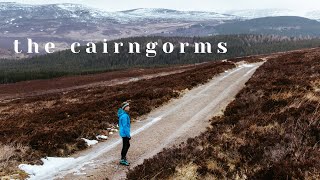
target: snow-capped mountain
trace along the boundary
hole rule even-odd
[[[48,42],[53,42],[62,49],[69,47],[70,42],[77,41],[81,43],[92,41],[102,41],[104,38],[109,40],[135,36],[157,35],[168,36],[206,36],[219,34],[215,26],[227,23],[235,23],[240,21],[262,17],[273,16],[299,16],[296,11],[277,9],[253,10],[240,10],[228,11],[221,13],[197,11],[182,11],[167,9],[146,9],[142,8],[115,12],[107,12],[102,10],[90,8],[83,5],[75,4],[60,4],[38,5],[31,5],[15,3],[0,3],[0,48],[8,48],[12,49],[12,42],[15,40],[26,41],[26,38],[31,38],[39,43]],[[315,11],[303,14],[303,16],[319,20],[320,16],[319,12]]]
[[[14,3],[0,3],[0,12],[3,18],[11,19],[16,19],[16,15],[20,15],[18,17],[26,18],[55,19],[61,18],[68,19],[72,19],[74,20],[78,18],[84,21],[86,20],[91,22],[100,19],[106,19],[115,21],[119,23],[126,22],[134,23],[131,21],[158,20],[169,20],[192,21],[222,20],[240,19],[237,17],[232,15],[222,14],[212,12],[190,11],[181,11],[166,9],[136,9],[124,11],[112,12],[108,12],[100,10],[87,7],[82,5],[76,4],[61,4],[39,5],[29,5]]]
[[[123,11],[120,11],[115,14],[119,15],[120,14],[125,15],[131,18],[139,18],[170,19],[175,19],[192,21],[217,20],[228,20],[239,19],[239,17],[232,15],[215,13],[215,12],[192,11],[182,11],[167,9],[154,9],[150,8],[148,9],[142,8],[138,8],[140,9],[135,9]]]
[[[83,5],[75,4],[60,4],[38,5],[30,5],[15,3],[0,3],[0,48],[8,48],[7,46],[3,46],[4,42],[10,42],[9,47],[11,47],[12,39],[22,39],[28,37],[36,40],[42,42],[54,41],[60,43],[60,47],[65,46],[70,42],[79,41],[101,41],[104,39],[116,39],[125,37],[146,35],[159,34],[171,34],[181,28],[187,29],[195,25],[202,24],[203,26],[214,25],[232,21],[237,21],[242,18],[233,15],[221,14],[213,12],[187,11],[181,11],[166,9],[136,9],[124,11],[112,12],[108,12],[97,9],[90,8]],[[207,35],[211,32],[203,31],[199,34],[192,35]],[[179,32],[174,35],[185,35]]]

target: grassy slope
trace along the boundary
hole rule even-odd
[[[174,147],[170,149],[165,149],[154,157],[145,161],[127,174],[127,179],[150,179],[154,177],[158,179],[178,178],[205,179],[235,179],[239,178],[260,179],[320,179],[320,124],[319,120],[320,116],[320,73],[320,49],[303,52],[297,52],[283,55],[278,58],[271,59],[259,68],[233,102],[229,104],[223,116],[213,118],[211,126],[205,133],[180,145],[180,147]]]
[[[190,64],[208,61],[227,59],[242,56],[271,53],[306,48],[317,47],[320,43],[320,39],[300,39],[276,36],[256,35],[227,35],[225,36],[195,37],[137,37],[121,39],[108,42],[109,52],[108,54],[101,53],[103,48],[101,43],[97,43],[97,54],[87,54],[84,47],[79,47],[82,53],[74,54],[69,50],[62,51],[51,54],[33,57],[29,59],[21,60],[0,60],[0,84],[4,84],[37,79],[48,79],[65,76],[91,74],[104,72],[112,70],[116,70],[137,67],[157,67],[168,66],[176,64]],[[192,45],[196,42],[210,42],[212,46],[212,54],[208,53],[202,54],[195,54]],[[147,58],[145,52],[146,44],[152,41],[160,43],[157,49],[157,56],[153,58]],[[130,54],[128,50],[128,42],[138,42],[141,46],[141,54]],[[172,54],[164,54],[161,44],[166,42],[171,42],[177,46]],[[228,52],[225,54],[217,54],[217,44],[220,42],[228,42]],[[121,48],[121,53],[117,54],[113,53],[113,42],[123,42],[125,46]],[[186,53],[182,54],[179,53],[179,42],[189,42],[191,47],[186,47]]]
[[[220,61],[199,65],[197,68],[180,73],[121,85],[80,89],[59,93],[15,100],[8,102],[0,102],[0,137],[1,135],[0,143],[5,145],[18,144],[27,148],[29,152],[22,157],[12,156],[10,161],[16,161],[37,162],[42,156],[65,156],[87,147],[81,138],[85,138],[94,139],[97,134],[106,133],[107,128],[113,127],[118,123],[116,112],[122,102],[129,99],[132,100],[131,117],[134,118],[147,113],[171,99],[179,96],[181,91],[197,86],[206,82],[214,76],[228,69],[236,67],[233,63]],[[11,172],[8,166],[0,170],[0,175]],[[0,162],[7,159],[0,157]]]

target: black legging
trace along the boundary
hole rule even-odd
[[[123,141],[123,145],[121,153],[121,159],[126,159],[126,155],[130,146],[130,141],[129,143],[130,139],[131,138],[126,137],[122,137]]]

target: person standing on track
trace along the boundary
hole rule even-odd
[[[119,131],[120,135],[121,136],[123,141],[123,145],[121,153],[121,157],[120,164],[122,165],[129,166],[130,164],[127,160],[126,156],[129,148],[130,146],[130,142],[129,142],[131,138],[130,131],[130,117],[128,113],[130,109],[129,102],[123,102],[121,106],[122,107],[118,109],[119,127]]]

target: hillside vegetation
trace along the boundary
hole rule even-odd
[[[232,63],[219,61],[200,65],[196,68],[172,75],[163,76],[120,85],[91,87],[73,90],[30,97],[23,97],[9,101],[1,101],[0,104],[0,141],[0,147],[5,146],[15,151],[16,146],[23,147],[23,153],[19,153],[11,152],[12,156],[9,157],[0,155],[0,176],[10,173],[17,167],[17,163],[22,162],[39,162],[41,157],[52,156],[66,156],[87,147],[86,143],[81,138],[95,139],[98,134],[109,135],[109,128],[115,128],[118,122],[116,113],[122,102],[128,100],[132,100],[132,105],[130,114],[133,119],[137,117],[148,113],[153,109],[162,105],[173,98],[179,97],[181,93],[185,90],[207,82],[214,76],[236,66]],[[2,166],[1,162],[7,162]]]
[[[205,61],[218,60],[256,54],[266,54],[274,52],[293,50],[297,49],[315,47],[320,45],[320,39],[287,38],[289,37],[257,35],[229,35],[227,36],[197,37],[139,37],[122,39],[114,41],[109,41],[108,44],[110,51],[108,54],[102,54],[103,48],[101,43],[97,45],[97,54],[87,54],[84,47],[78,48],[82,51],[78,54],[74,54],[69,50],[58,52],[52,54],[44,55],[22,60],[0,60],[0,83],[11,83],[28,80],[41,79],[48,79],[63,76],[96,73],[113,70],[137,67],[151,67],[166,66],[176,64],[185,64],[200,63]],[[165,54],[160,47],[164,42],[170,42],[176,45],[180,42],[188,42],[193,45],[196,42],[210,42],[212,45],[212,54],[194,54],[194,47],[187,47],[185,54],[179,54],[179,48],[175,48],[174,52],[170,54]],[[153,58],[146,57],[145,50],[145,45],[150,42],[158,42],[160,46],[157,49],[157,56]],[[128,42],[138,42],[142,48],[141,54],[128,54]],[[227,42],[228,53],[224,54],[216,54],[218,42]],[[123,42],[124,46],[119,54],[112,53],[113,46],[113,42]]]
[[[223,116],[213,118],[210,127],[198,137],[191,139],[177,147],[164,150],[152,158],[146,160],[127,174],[127,179],[251,179],[320,179],[320,173],[320,111],[320,49],[303,51],[286,54],[269,60],[259,68],[247,83],[245,88],[239,92],[234,101],[228,105]]]
[[[242,21],[227,23],[216,26],[215,29],[219,34],[261,34],[270,34],[284,36],[291,36],[295,37],[304,36],[312,36],[312,37],[320,35],[320,22],[316,20],[313,20],[301,17],[289,16],[280,16],[276,17],[266,17],[253,19]]]

